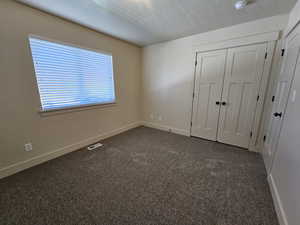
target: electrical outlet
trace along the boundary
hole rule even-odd
[[[28,151],[32,151],[33,150],[32,143],[28,143],[24,145],[24,150],[28,152]]]

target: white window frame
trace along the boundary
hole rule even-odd
[[[112,54],[112,53],[96,49],[85,47],[77,44],[69,43],[63,41],[55,40],[51,38],[47,38],[37,35],[33,34],[29,34],[27,40],[31,58],[33,71],[34,73],[35,87],[37,91],[39,99],[39,112],[43,114],[64,112],[75,111],[79,111],[87,109],[93,109],[97,107],[102,107],[113,106],[117,104],[117,100],[116,83],[114,71],[114,58]],[[108,55],[112,57],[112,70],[114,87],[115,101],[107,103],[103,103],[87,104],[75,106],[69,106],[58,108],[52,109],[48,109],[44,110],[42,107],[41,97],[38,85],[37,78],[34,66],[33,57],[30,44],[30,38],[34,38],[51,42],[55,43],[72,47],[78,48],[95,52]]]

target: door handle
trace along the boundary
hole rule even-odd
[[[216,105],[220,105],[220,102],[218,101],[216,101]]]
[[[224,106],[228,103],[225,102],[220,103]]]
[[[281,118],[282,116],[282,112],[278,113],[279,112],[275,112],[273,115],[275,116],[273,117],[277,117]]]

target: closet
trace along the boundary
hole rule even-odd
[[[191,136],[212,140],[245,148],[249,148],[249,146],[255,121],[260,89],[265,87],[261,86],[265,67],[266,55],[268,45],[266,41],[263,43],[255,44],[203,52],[197,52],[197,61],[195,73],[195,86],[194,91]]]

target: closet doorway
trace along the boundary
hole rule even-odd
[[[193,136],[220,142],[245,148],[249,148],[250,141],[253,134],[253,129],[259,97],[260,88],[266,88],[261,87],[266,58],[267,47],[267,43],[256,44],[211,51],[197,53],[197,62],[195,76],[195,87],[194,91],[191,136]]]

